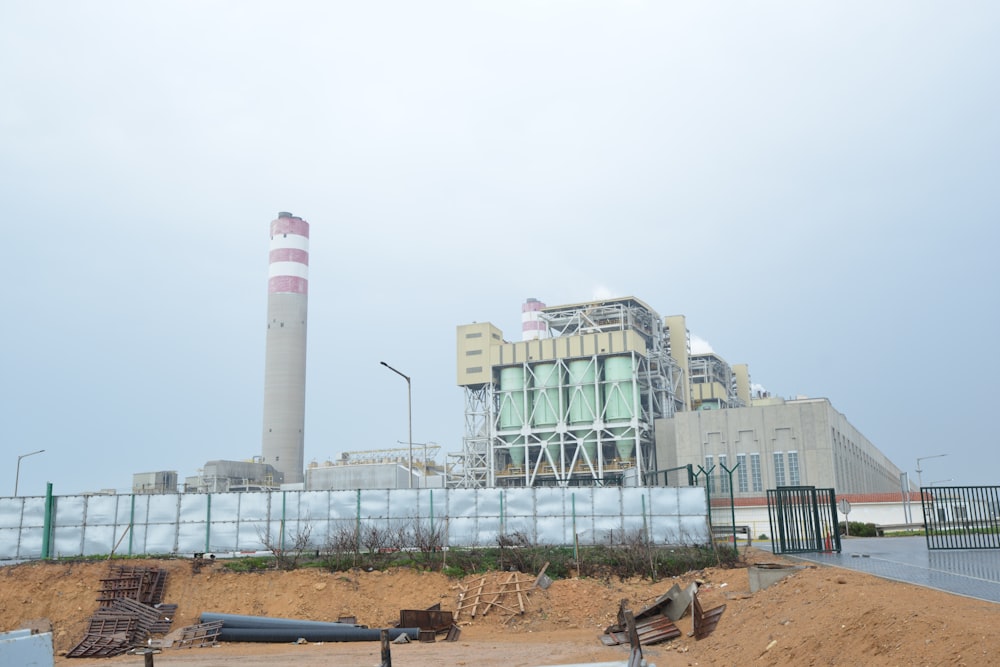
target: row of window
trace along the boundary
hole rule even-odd
[[[718,455],[718,468],[715,467],[715,456],[706,455],[704,471],[708,474],[708,485],[711,493],[729,493],[733,473],[736,480],[736,490],[741,493],[764,493],[761,469],[761,457],[759,453],[741,453],[736,455],[736,468],[729,468],[727,455],[723,454]],[[797,450],[786,452],[773,452],[774,477],[776,486],[799,486],[801,482],[799,461]]]

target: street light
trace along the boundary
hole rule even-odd
[[[943,457],[948,454],[937,454],[939,455],[934,455],[922,457],[919,457],[916,459],[917,463],[916,471],[918,475],[918,487],[922,487],[921,475],[922,471],[920,467],[920,462],[927,459]]]
[[[383,361],[379,363],[393,372],[404,378],[407,384],[408,400],[408,419],[409,429],[408,433],[409,453],[408,478],[408,488],[412,488],[413,469],[412,432],[412,411],[411,388],[411,378]]]
[[[17,498],[18,494],[19,472],[21,460],[26,457],[42,453],[46,450],[42,449],[36,451],[24,454],[18,456],[17,463],[15,481],[15,485],[14,496]]]

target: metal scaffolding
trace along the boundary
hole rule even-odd
[[[684,376],[669,352],[668,332],[661,318],[640,300],[626,298],[546,308],[540,314],[554,340],[630,331],[623,347],[584,354],[582,342],[575,353],[537,357],[491,367],[491,383],[465,386],[466,418],[461,470],[453,485],[474,488],[486,486],[600,486],[641,485],[646,473],[656,469],[654,432],[654,420],[672,416],[682,405]],[[515,378],[512,385],[505,378]]]

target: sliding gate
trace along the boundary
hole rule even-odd
[[[772,541],[772,551],[776,554],[841,551],[838,517],[834,489],[819,489],[809,486],[790,486],[767,490],[768,509]]]
[[[1000,549],[1000,486],[959,486],[953,487],[933,486],[921,488],[921,498],[928,549]]]

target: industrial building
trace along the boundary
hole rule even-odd
[[[489,321],[457,326],[457,383],[465,393],[465,426],[460,471],[452,483],[464,487],[523,486],[638,485],[672,483],[665,472],[689,466],[698,474],[711,474],[711,484],[728,491],[731,470],[734,496],[760,497],[770,487],[799,484],[835,488],[838,493],[873,493],[900,490],[901,471],[824,399],[784,400],[751,390],[748,365],[731,365],[715,353],[692,354],[684,315],[661,317],[640,299],[627,297],[549,307],[531,298],[522,307],[522,341],[509,343]]]
[[[705,471],[713,471],[710,490],[729,494],[730,470],[734,495],[738,497],[762,497],[767,489],[799,485],[833,488],[840,494],[870,494],[902,491],[901,471],[824,398],[805,398],[786,400],[770,397],[745,406],[724,409],[681,412],[655,423],[659,466],[667,469],[691,464]]]
[[[421,448],[413,461],[413,468],[409,469],[409,448],[393,448],[343,452],[337,461],[311,462],[306,470],[305,490],[354,489],[443,488],[445,484],[445,470],[436,463],[435,458],[441,446],[434,443],[413,443]]]
[[[263,491],[279,489],[284,480],[283,473],[270,464],[263,463],[260,456],[250,461],[213,460],[205,463],[199,475],[185,478],[184,491],[191,493],[213,493],[243,491]]]
[[[147,494],[176,493],[178,485],[178,473],[175,471],[158,471],[154,472],[136,473],[133,476],[132,492],[135,494]]]

